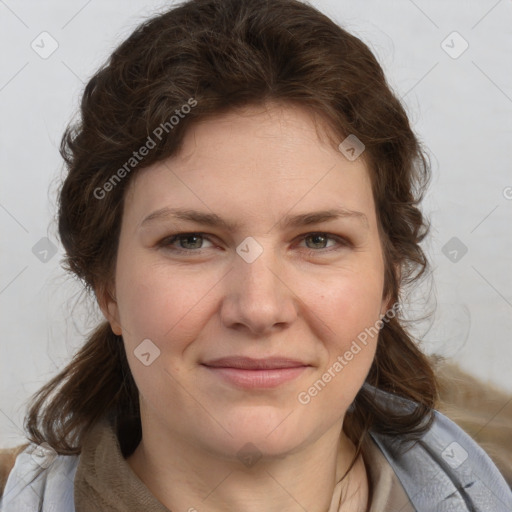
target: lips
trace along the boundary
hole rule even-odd
[[[300,361],[281,357],[276,357],[261,359],[256,359],[245,357],[227,357],[223,358],[217,359],[203,363],[206,366],[216,368],[231,368],[247,370],[269,370],[295,368],[311,366]]]
[[[247,389],[264,389],[275,388],[297,378],[305,372],[311,365],[305,363],[297,360],[281,357],[274,357],[262,359],[256,359],[244,357],[233,356],[208,361],[202,364],[214,378],[219,379],[223,382],[235,387]]]

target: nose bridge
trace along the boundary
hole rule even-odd
[[[254,259],[246,259],[238,253],[239,257],[235,264],[235,273],[239,275],[242,283],[246,283],[248,293],[266,292],[275,292],[276,282],[276,268],[279,264],[278,260],[269,242],[264,249],[262,248],[261,254],[253,255],[250,254],[257,249],[251,248],[248,254],[254,257]],[[244,249],[239,249],[240,253]]]
[[[248,237],[237,248],[237,255],[234,261],[234,268],[229,274],[230,281],[223,309],[223,318],[225,323],[232,325],[244,324],[247,329],[255,332],[266,331],[275,325],[288,323],[292,321],[296,313],[291,292],[283,282],[283,264],[277,251],[273,249],[271,237],[257,241]]]
[[[268,236],[265,240],[261,238],[257,240],[251,237],[247,237],[237,248],[237,254],[238,258],[235,259],[234,277],[239,280],[240,285],[236,288],[242,299],[244,295],[251,298],[265,299],[267,301],[277,298],[278,290],[280,281],[276,278],[277,268],[279,265],[279,256],[272,246],[272,238]]]

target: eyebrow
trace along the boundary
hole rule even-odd
[[[140,227],[144,227],[156,221],[161,221],[169,219],[175,219],[194,222],[211,227],[219,227],[230,231],[240,230],[241,224],[237,222],[230,222],[213,213],[202,212],[190,209],[164,207],[151,213],[141,222]],[[313,224],[345,218],[353,218],[362,221],[368,228],[368,218],[364,213],[344,208],[339,208],[294,215],[287,215],[276,224],[283,229],[300,227]]]

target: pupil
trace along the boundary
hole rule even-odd
[[[199,247],[198,246],[198,242],[202,241],[201,240],[201,237],[196,235],[190,235],[184,238],[186,246],[190,240],[195,239],[196,239],[196,243],[192,242],[191,245],[195,248]],[[182,245],[183,247],[183,244]]]
[[[322,241],[325,241],[325,237],[322,235],[313,235],[310,237],[314,240],[314,244],[322,244]],[[320,239],[320,242],[317,242],[318,239]]]

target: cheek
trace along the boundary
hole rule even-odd
[[[179,393],[170,393],[169,390],[176,388],[176,378],[187,369],[183,366],[182,355],[183,351],[196,340],[203,327],[204,320],[207,316],[206,310],[210,305],[208,293],[216,283],[204,275],[181,273],[171,269],[169,265],[119,258],[116,274],[119,312],[123,329],[123,336],[128,362],[137,386],[142,396],[157,408],[164,396],[168,407],[183,407]],[[144,352],[142,346],[148,347],[152,361],[147,367],[140,358]],[[141,345],[146,338],[155,344],[159,352],[151,345]]]
[[[322,362],[322,371],[331,373],[326,379],[335,383],[330,387],[332,393],[337,393],[340,387],[354,395],[362,384],[373,361],[379,332],[379,323],[382,304],[383,277],[379,271],[372,272],[347,274],[330,284],[329,288],[322,293],[311,297],[309,302],[314,309],[314,314],[320,318],[325,326],[323,341],[324,358]]]
[[[322,418],[327,426],[343,417],[363,384],[373,361],[379,332],[377,323],[379,319],[382,300],[382,287],[383,279],[376,266],[376,272],[352,272],[343,274],[330,282],[329,286],[324,286],[324,292],[310,295],[309,304],[314,308],[314,315],[321,319],[321,324],[329,327],[324,329],[322,343],[318,345],[318,352],[323,354],[318,370],[301,388],[296,398],[298,402],[311,417]]]
[[[335,279],[331,279],[328,285],[319,293],[310,293],[308,301],[318,314],[334,332],[344,338],[349,334],[353,336],[362,328],[374,323],[379,317],[382,305],[383,277],[381,272],[347,273]]]
[[[164,264],[157,265],[153,263],[145,264],[139,261],[137,264],[126,261],[118,261],[118,269],[116,273],[119,311],[122,326],[125,332],[125,340],[131,344],[138,343],[146,338],[154,340],[157,345],[162,346],[165,339],[172,337],[181,345],[183,340],[188,338],[187,332],[199,325],[198,316],[208,303],[208,292],[216,283],[206,275],[190,275],[174,270]]]

